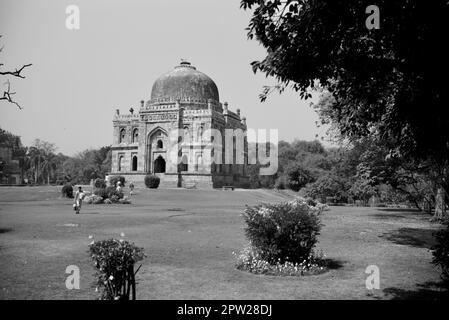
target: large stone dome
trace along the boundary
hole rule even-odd
[[[171,71],[159,77],[154,83],[152,87],[151,98],[152,101],[162,100],[174,100],[178,99],[182,100],[186,99],[203,100],[212,99],[219,102],[219,95],[217,87],[213,80],[203,73],[199,71],[187,61],[183,61]]]

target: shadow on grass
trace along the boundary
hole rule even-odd
[[[344,262],[343,261],[330,258],[327,258],[322,261],[325,266],[328,270],[336,270],[341,268],[344,266]]]
[[[392,219],[392,220],[399,219],[403,219],[410,218],[405,215],[390,213],[379,213],[375,214],[370,215],[375,218],[387,220]]]
[[[394,243],[401,245],[405,245],[422,248],[430,248],[435,245],[435,239],[433,235],[436,230],[434,229],[410,228],[405,227],[398,229],[382,234],[380,237],[384,238]]]
[[[379,211],[388,212],[395,212],[410,213],[417,214],[424,213],[414,208],[378,208]]]
[[[392,287],[384,289],[383,291],[387,298],[393,300],[449,300],[449,292],[442,282],[427,282],[425,283],[417,285],[418,289],[416,290],[408,290]]]

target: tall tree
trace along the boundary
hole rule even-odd
[[[254,10],[248,29],[248,38],[255,38],[268,50],[264,60],[252,62],[254,72],[260,71],[279,80],[278,86],[266,88],[260,98],[265,100],[268,93],[275,89],[283,91],[288,85],[299,92],[301,98],[311,97],[311,89],[324,88],[331,96],[327,102],[326,117],[322,120],[331,122],[345,138],[355,142],[368,136],[378,139],[391,141],[389,153],[394,156],[407,156],[418,160],[431,161],[441,170],[440,186],[449,192],[448,166],[449,162],[449,120],[447,114],[449,61],[446,54],[445,43],[449,29],[446,19],[449,14],[449,4],[446,0],[424,1],[399,0],[395,1],[381,0],[375,2],[380,11],[380,29],[367,29],[366,22],[368,15],[365,10],[373,2],[362,0],[270,0],[241,0],[241,8]]]

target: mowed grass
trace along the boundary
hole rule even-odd
[[[130,205],[84,205],[80,215],[74,215],[71,200],[60,198],[60,187],[0,187],[0,299],[96,299],[94,267],[88,252],[89,234],[95,239],[118,238],[123,231],[126,239],[144,248],[147,255],[137,276],[137,299],[438,299],[444,296],[439,284],[439,272],[431,263],[432,256],[429,248],[434,244],[432,234],[439,226],[429,222],[429,216],[410,210],[400,210],[347,207],[333,207],[322,215],[323,228],[318,248],[324,252],[331,263],[329,271],[320,275],[299,277],[281,277],[256,275],[236,270],[234,252],[238,253],[246,243],[242,215],[245,205],[286,200],[292,197],[285,193],[263,190],[237,190],[233,191],[169,189],[137,189]],[[69,264],[79,266],[81,274],[81,289],[69,290],[65,288],[66,268]],[[370,265],[377,265],[380,270],[380,290],[368,290],[365,285],[366,269]]]

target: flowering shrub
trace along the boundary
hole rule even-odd
[[[243,215],[246,224],[245,233],[250,243],[261,259],[266,261],[271,264],[278,262],[282,263],[287,262],[299,263],[309,259],[311,253],[316,243],[321,228],[321,224],[319,218],[319,209],[308,205],[307,203],[298,198],[293,201],[276,204],[266,204],[253,207],[247,207]]]
[[[136,300],[136,290],[135,275],[140,268],[134,271],[134,265],[145,257],[144,250],[127,241],[113,239],[109,239],[96,242],[92,242],[89,246],[89,251],[91,256],[94,261],[97,272],[98,281],[96,285],[100,288],[102,293],[101,298],[105,300],[129,300],[132,294],[132,300]]]
[[[322,253],[317,254],[314,249],[321,227],[319,216],[322,212],[330,208],[309,198],[296,197],[294,200],[277,204],[265,204],[246,208],[243,216],[246,223],[245,233],[250,243],[237,257],[237,268],[257,274],[265,274],[291,276],[322,273],[326,268],[326,262]]]
[[[99,197],[104,201],[100,201],[96,202],[94,200],[98,198],[93,199],[91,203],[107,203],[105,204],[112,203],[120,203],[127,204],[131,203],[129,199],[125,197],[124,198],[124,193],[120,191],[117,191],[115,187],[111,186],[101,189],[95,189],[94,194],[98,197]],[[110,200],[108,201],[105,200]]]
[[[326,211],[330,210],[329,206],[326,204],[321,203],[309,197],[305,198],[301,197],[296,197],[292,202],[292,203],[305,204],[309,207],[310,210],[319,215],[324,211]]]

